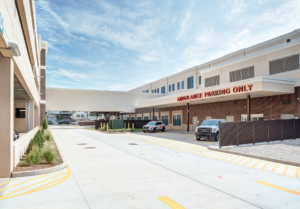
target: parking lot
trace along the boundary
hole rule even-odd
[[[0,199],[0,208],[111,208],[231,208],[298,208],[300,195],[299,186],[299,179],[296,175],[296,169],[285,165],[277,165],[275,169],[272,163],[263,164],[264,162],[257,159],[248,159],[241,156],[233,156],[207,150],[207,146],[217,142],[209,141],[195,141],[194,134],[167,133],[137,133],[113,135],[71,126],[51,126],[52,132],[68,163],[69,168],[47,175],[36,176],[5,180],[7,184]]]

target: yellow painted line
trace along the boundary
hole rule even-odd
[[[261,181],[254,181],[257,183],[267,186],[283,191],[296,195],[300,196],[300,192],[295,191],[285,188],[275,185],[265,182]]]
[[[279,164],[278,162],[273,168],[271,172],[274,173],[276,169]]]
[[[15,181],[21,179],[19,178],[17,179],[6,182],[0,184],[1,185],[2,185]],[[1,190],[0,189],[0,191],[1,191]]]
[[[6,188],[1,190],[0,191],[2,191],[16,186],[29,182],[36,179],[41,178],[50,174],[45,174],[47,175],[40,176],[26,181],[12,186]]]
[[[212,157],[211,155],[210,158],[216,159],[220,158],[221,157],[228,155],[228,153],[224,153],[220,155],[215,155]],[[217,158],[215,158],[215,157],[216,157]]]
[[[286,174],[288,170],[288,165],[286,165],[284,170],[283,175],[287,175]]]
[[[228,161],[226,162],[230,162],[242,156],[238,156],[236,157],[235,157]]]
[[[262,160],[260,160],[252,166],[252,168],[256,168],[254,167],[259,164]]]
[[[186,209],[186,208],[182,206],[167,196],[162,196],[160,197],[156,197],[171,208],[174,209]]]
[[[250,162],[255,159],[253,158],[244,164],[242,165],[245,166]]]
[[[219,155],[223,155],[228,153],[218,152],[218,153],[211,155],[207,155],[207,157],[211,158],[215,157]]]
[[[56,177],[67,173],[67,172],[60,174],[53,177],[47,179],[33,184],[28,186],[15,191],[9,193],[1,196],[1,198],[11,194],[25,189],[38,184],[46,181]]]
[[[64,130],[63,133],[66,133]]]
[[[263,167],[261,170],[263,170],[267,167],[270,162],[269,160]]]
[[[235,163],[236,164],[237,164],[247,158],[248,157],[245,157]]]
[[[196,147],[199,147],[199,144],[202,142],[195,141],[195,143],[192,143],[191,146],[187,147],[182,150],[181,151],[185,152],[186,150],[193,149]]]
[[[215,158],[213,159],[216,159],[227,156],[228,155],[232,155],[230,154],[226,154]]]
[[[204,142],[199,143],[197,147],[195,147],[189,151],[189,152],[201,149],[202,148],[204,147],[202,146],[201,145],[206,141],[202,141]]]
[[[224,161],[226,159],[230,158],[230,157],[234,156],[232,153],[231,155],[220,160]]]
[[[44,189],[47,189],[57,185],[68,179],[71,176],[71,172],[69,167],[67,167],[67,172],[62,174],[65,174],[68,173],[67,176],[57,179],[49,183],[46,184],[39,187],[26,192],[21,194],[15,195],[14,196],[7,196],[7,197],[2,196],[0,197],[0,201],[1,199],[8,199],[8,198],[17,197],[17,196],[22,196],[22,195],[30,194],[30,193],[38,192],[38,191],[44,190]],[[46,186],[50,184],[53,184],[54,185],[48,186],[48,187],[45,187]],[[45,188],[42,188],[42,187],[45,187]],[[6,194],[5,196],[9,194]],[[57,183],[55,183],[56,181]],[[55,184],[53,184],[54,182]],[[60,174],[61,175],[61,174]],[[58,182],[57,181],[58,181]],[[10,193],[11,194],[11,193]]]
[[[296,178],[299,178],[299,167],[296,167]]]

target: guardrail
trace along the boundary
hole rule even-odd
[[[246,144],[264,142],[276,141],[280,140],[300,138],[300,119],[288,119],[286,120],[272,120],[256,121],[234,122],[219,122],[219,147],[236,145],[237,146],[242,144]]]

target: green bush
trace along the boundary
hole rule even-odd
[[[41,132],[43,136],[45,132],[44,133],[44,128],[45,127],[41,126]]]
[[[54,163],[56,162],[57,156],[55,149],[55,146],[53,141],[47,141],[46,143],[45,141],[45,146],[43,147],[42,152],[43,159],[45,159],[49,164]]]
[[[110,132],[112,132],[111,128],[109,131]]]
[[[46,133],[45,136],[46,140],[48,141],[52,139],[52,135],[50,133]]]
[[[30,142],[27,148],[26,153],[32,152],[30,151],[32,150],[34,145],[38,146],[40,150],[43,146],[43,142],[44,143],[43,137],[41,131],[39,130],[34,137]]]
[[[41,152],[40,148],[36,145],[34,145],[33,144],[32,149],[28,154],[26,154],[24,161],[26,165],[33,165],[38,164],[41,160]]]
[[[45,117],[42,124],[43,129],[46,130],[48,129],[48,125],[47,120]]]
[[[114,129],[113,132],[116,132],[118,130]]]

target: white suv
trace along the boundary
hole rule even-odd
[[[196,138],[197,140],[204,139],[214,139],[214,141],[218,141],[219,139],[219,129],[218,125],[219,121],[222,122],[228,122],[224,119],[212,119],[208,120],[204,120],[200,126],[196,127],[195,132]]]

